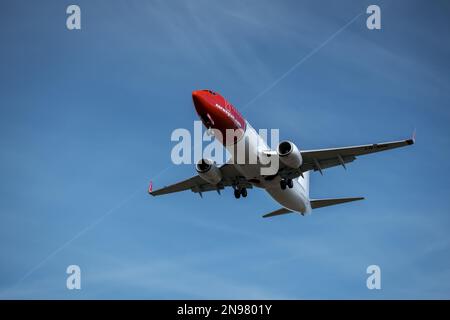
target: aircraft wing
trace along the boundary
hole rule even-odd
[[[210,191],[218,191],[218,192],[226,187],[238,185],[241,187],[252,188],[252,184],[247,181],[236,169],[232,164],[225,164],[219,168],[222,174],[223,179],[219,184],[213,185],[207,182],[197,175],[185,180],[162,188],[154,191],[148,192],[153,196],[163,195],[165,194],[178,192],[187,190],[191,190],[192,192],[199,193]]]
[[[311,170],[322,172],[323,169],[341,165],[345,168],[345,164],[349,163],[355,160],[357,156],[359,156],[406,146],[414,144],[415,142],[414,136],[410,139],[396,141],[363,145],[346,147],[312,150],[300,151],[303,159],[303,163],[299,169],[290,169],[286,167],[281,167],[279,174],[284,177],[293,178],[298,177],[302,173]]]
[[[356,146],[338,148],[311,150],[301,152],[304,161],[301,167],[303,172],[310,170],[321,171],[326,168],[341,165],[345,167],[345,163],[353,162],[357,156],[378,152],[406,146],[414,144],[414,138],[411,139],[389,142],[371,144]]]

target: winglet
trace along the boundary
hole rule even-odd
[[[415,128],[410,139],[406,140],[406,142],[410,145],[414,144],[416,139],[416,130]]]
[[[151,180],[148,188],[148,193],[151,194],[152,194],[152,190],[153,192],[152,188],[153,190],[152,182]]]

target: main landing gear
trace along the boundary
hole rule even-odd
[[[243,188],[239,189],[234,189],[234,195],[236,199],[239,199],[241,195],[245,198],[248,195],[247,190],[246,188]]]
[[[293,180],[291,179],[283,179],[281,180],[280,181],[280,186],[283,191],[284,189],[285,191],[286,187],[292,188],[293,186]]]

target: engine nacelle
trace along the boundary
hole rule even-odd
[[[208,159],[202,159],[197,162],[197,163],[195,167],[200,177],[207,182],[214,185],[218,184],[222,179],[222,175],[220,169],[216,166],[214,162]]]
[[[294,143],[293,143],[289,141],[283,141],[278,145],[277,150],[277,152],[279,156],[280,161],[285,165],[291,168],[298,168],[302,165],[303,161],[301,154],[299,150]]]

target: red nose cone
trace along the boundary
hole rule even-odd
[[[204,98],[203,94],[204,93],[200,90],[196,91],[193,91],[192,96],[194,105],[199,116],[201,117],[208,112],[208,103],[206,99]]]
[[[197,90],[192,93],[193,100],[195,108],[204,125],[209,129],[210,128],[220,131],[223,139],[218,138],[223,144],[226,139],[226,145],[234,143],[239,140],[245,130],[246,126],[245,120],[236,109],[219,94],[210,90]],[[232,139],[227,139],[226,136],[235,133],[235,137]]]
[[[199,106],[201,102],[201,91],[193,91],[192,94],[193,101],[196,108],[197,108],[198,104]]]

